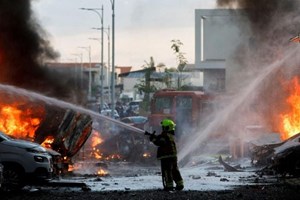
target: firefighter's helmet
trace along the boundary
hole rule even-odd
[[[175,128],[176,124],[171,120],[169,119],[165,119],[161,121],[161,125],[163,129],[163,130],[170,131],[175,131]]]

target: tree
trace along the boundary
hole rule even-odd
[[[183,44],[180,40],[171,40],[172,44],[171,47],[174,51],[175,54],[178,61],[177,72],[181,72],[185,69],[184,68],[188,62],[184,55],[186,53],[181,52],[180,48],[184,45]],[[178,89],[181,89],[181,80],[180,73],[177,80],[177,85]]]
[[[178,61],[178,64],[177,69],[179,72],[183,71],[184,68],[188,62],[184,55],[186,54],[182,52],[181,52],[180,48],[184,45],[183,44],[180,40],[171,40],[172,43],[171,48],[173,49]]]
[[[135,84],[134,88],[136,88],[139,92],[143,92],[145,94],[144,96],[144,100],[142,104],[144,110],[148,110],[148,109],[150,102],[150,93],[157,91],[157,88],[153,85],[151,85],[151,75],[154,70],[155,72],[155,63],[153,57],[150,57],[150,62],[146,62],[146,65],[144,66],[145,74],[145,78],[141,80],[140,81],[139,83]],[[161,63],[156,67],[160,67],[161,68],[165,66],[163,63]]]

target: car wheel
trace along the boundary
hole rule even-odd
[[[8,165],[4,165],[3,174],[3,184],[1,189],[4,191],[13,191],[20,190],[24,187],[23,174],[24,174],[20,168],[15,166]]]

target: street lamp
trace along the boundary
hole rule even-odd
[[[101,95],[100,99],[101,103],[100,101],[101,107],[101,111],[103,108],[104,103],[103,100],[103,67],[104,69],[103,62],[103,11],[104,13],[103,4],[101,8],[102,9],[98,8],[79,8],[82,10],[91,11],[97,14],[99,17],[101,21],[101,30],[102,28],[101,33],[101,71],[100,75],[101,87],[100,95]],[[101,10],[101,14],[97,11],[99,10]]]
[[[80,87],[78,88],[82,89],[83,88],[82,83],[83,81],[82,80],[83,66],[83,57],[82,53],[78,54],[71,54],[80,58],[80,76],[79,74],[80,78],[79,76],[80,80]],[[77,80],[77,76],[76,74],[76,78]]]
[[[92,71],[91,67],[92,69],[91,64],[91,48],[90,46],[88,47],[77,47],[83,49],[84,49],[88,52],[89,58],[89,79],[88,94],[88,100],[91,100],[92,95],[91,94],[92,82],[92,78],[91,69]]]
[[[110,28],[108,25],[108,28],[103,28],[105,29],[104,32],[104,34],[105,32],[107,36],[108,48],[108,52],[107,56],[108,54],[107,63],[108,66],[107,69],[108,67],[107,72],[107,78],[108,76],[109,78],[110,68]],[[108,90],[109,96],[109,98],[111,98],[110,95],[110,86]],[[102,28],[91,28],[97,30],[102,30]],[[107,79],[107,86],[109,86],[108,78]],[[95,40],[98,40],[96,37]]]
[[[114,117],[115,104],[114,100],[115,101],[115,68],[115,0],[110,0],[112,7],[112,66],[111,83],[111,100],[112,108],[111,117]]]

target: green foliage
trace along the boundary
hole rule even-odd
[[[180,49],[183,45],[183,43],[179,40],[171,40],[172,43],[171,48],[172,49],[173,49],[178,61],[178,63],[177,70],[179,71],[183,71],[184,68],[188,62],[184,55],[186,54],[180,51],[182,50]]]
[[[155,65],[155,63],[153,57],[150,57],[150,61],[148,62],[145,61],[146,64],[143,67],[145,71],[145,75],[144,79],[142,79],[133,87],[136,89],[141,93],[142,91],[145,95],[144,100],[144,104],[143,102],[145,108],[149,106],[150,102],[150,93],[153,93],[159,89],[154,86],[155,85],[151,85],[151,75],[154,70],[155,72],[155,68],[159,69],[159,71],[165,67],[167,67],[162,63],[157,64],[159,65]],[[164,70],[165,74],[163,78],[162,77],[162,81],[166,86],[166,88],[171,88],[172,84],[172,77],[171,72],[182,72],[184,68],[188,62],[186,58],[185,57],[185,53],[181,52],[181,48],[184,44],[179,40],[171,40],[172,44],[170,49],[173,49],[175,54],[178,61],[178,65],[177,68],[165,68]],[[182,79],[178,78],[177,83],[177,89],[181,89],[181,80]]]
[[[142,105],[142,109],[146,111],[149,109],[150,101],[150,93],[157,91],[157,88],[153,85],[151,85],[151,75],[154,70],[155,72],[155,63],[153,57],[150,57],[150,63],[146,62],[146,65],[144,66],[145,74],[144,79],[142,79],[138,82],[140,83],[135,84],[134,88],[138,90],[141,94],[142,91],[145,95],[144,98],[144,101]],[[160,64],[160,66],[165,66],[162,64]]]
[[[157,91],[157,88],[155,86],[151,85],[147,87],[146,82],[144,79],[142,79],[138,82],[140,83],[135,84],[134,87],[136,89],[141,93],[141,92],[146,93],[151,93]]]

